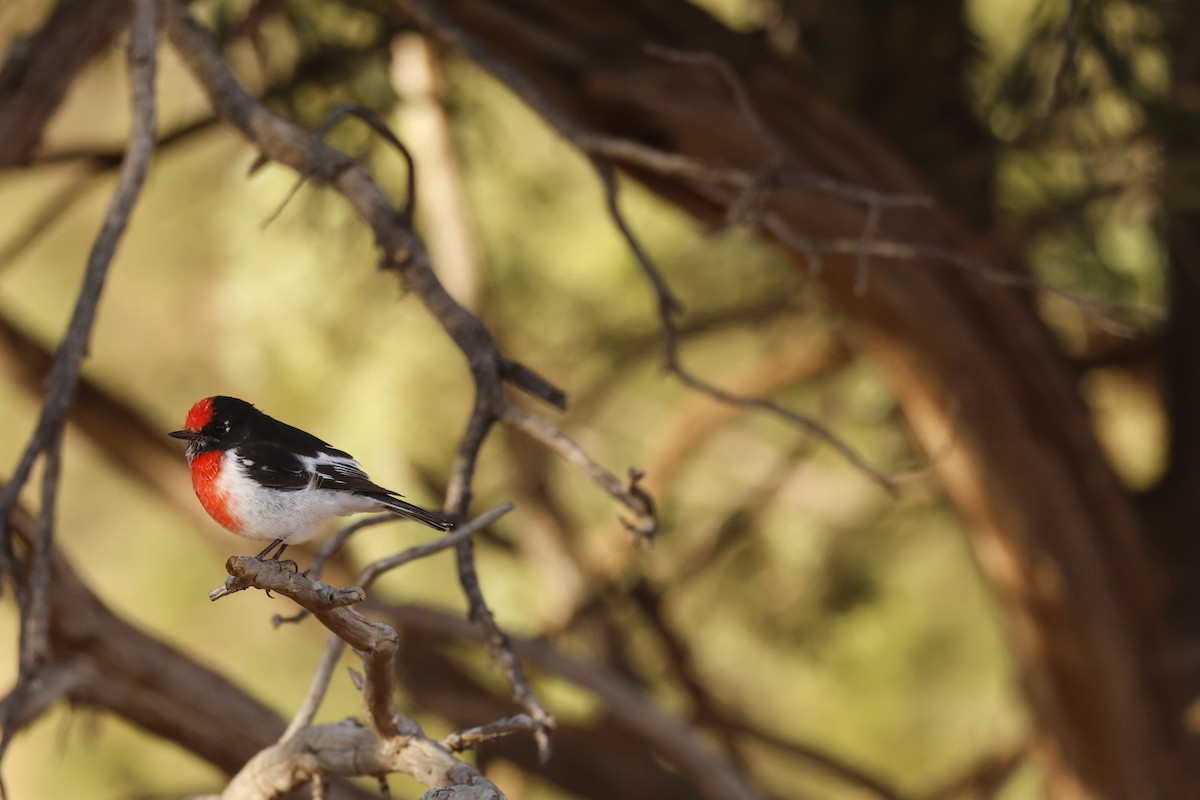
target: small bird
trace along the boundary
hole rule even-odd
[[[311,540],[332,517],[370,511],[389,511],[441,530],[449,530],[453,525],[441,515],[404,501],[398,493],[375,484],[353,457],[306,432],[268,416],[246,401],[226,396],[212,396],[196,402],[188,412],[183,429],[167,435],[188,441],[186,457],[191,468],[193,488],[204,509],[214,520],[235,534],[253,539],[274,540],[256,557],[262,560],[278,546],[278,550],[267,560],[278,560],[287,546]]]

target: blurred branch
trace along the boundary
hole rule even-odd
[[[849,445],[818,420],[763,397],[738,393],[716,386],[685,367],[681,357],[679,331],[676,317],[681,310],[659,269],[650,258],[633,233],[620,209],[618,201],[618,186],[611,165],[593,158],[593,163],[604,185],[609,213],[647,276],[656,294],[659,319],[663,335],[664,352],[667,369],[672,372],[687,386],[724,403],[768,412],[802,429],[830,447],[855,468],[894,496],[898,490],[890,476],[868,463]]]
[[[137,480],[171,501],[181,511],[197,519],[203,519],[190,489],[179,479],[184,473],[184,466],[177,452],[163,436],[160,427],[123,401],[86,377],[80,376],[67,420]],[[31,396],[41,397],[54,362],[54,356],[5,316],[0,313],[0,368],[14,384]]]
[[[735,712],[726,708],[708,690],[699,677],[689,647],[684,638],[673,630],[663,614],[663,595],[646,580],[638,580],[631,589],[630,596],[654,631],[667,652],[671,666],[681,684],[693,702],[698,720],[709,723],[715,728],[733,757],[743,758],[738,739],[749,738],[778,750],[807,763],[851,786],[883,800],[903,800],[904,796],[879,778],[819,748],[789,740],[751,724]]]
[[[127,0],[94,0],[80,3],[58,3],[42,28],[27,39],[14,45],[0,73],[0,169],[28,162],[42,135],[46,125],[61,103],[75,77],[98,54],[107,48],[116,36],[129,22],[133,5]]]
[[[106,217],[93,245],[72,316],[51,368],[48,393],[36,426],[10,481],[0,495],[0,534],[4,541],[0,580],[14,557],[10,520],[16,508],[19,496],[39,456],[45,456],[41,510],[26,591],[18,591],[21,619],[18,681],[5,712],[16,716],[26,694],[49,657],[50,553],[58,485],[63,428],[76,388],[108,268],[141,190],[153,149],[156,125],[154,86],[156,72],[157,18],[156,0],[137,0],[128,60],[133,110],[133,124],[126,157]],[[1,760],[15,730],[5,718],[0,745]]]
[[[442,279],[450,293],[473,314],[479,312],[481,285],[481,257],[472,226],[459,163],[441,94],[441,67],[433,47],[421,34],[410,32],[401,34],[392,43],[390,76],[392,85],[398,95],[406,134],[422,165],[422,182],[424,187],[420,201],[429,238],[429,246]]]
[[[550,448],[569,464],[584,474],[611,496],[636,514],[635,520],[623,522],[637,539],[652,537],[657,530],[657,521],[654,508],[649,496],[637,488],[638,478],[631,477],[629,481],[623,482],[591,459],[585,450],[556,426],[545,419],[512,404],[504,404],[501,419],[508,425]]]
[[[1021,742],[1011,746],[999,748],[985,755],[962,775],[950,781],[944,786],[926,795],[926,800],[990,800],[1004,787],[1030,755],[1030,745],[1026,742]]]
[[[760,796],[741,774],[682,722],[661,711],[656,703],[639,688],[600,664],[585,661],[560,651],[546,641],[514,637],[510,640],[515,652],[532,664],[596,694],[607,711],[618,718],[625,729],[642,740],[674,765],[696,789],[698,794],[710,800],[756,800]],[[371,604],[369,608],[388,614],[396,623],[439,639],[479,641],[482,636],[478,629],[444,612],[416,606]]]

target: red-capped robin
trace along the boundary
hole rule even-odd
[[[278,546],[270,559],[277,560],[288,545],[310,541],[332,517],[371,511],[389,511],[441,530],[449,530],[453,525],[439,514],[404,501],[398,493],[375,484],[352,456],[308,433],[270,417],[243,400],[224,396],[202,398],[189,409],[183,429],[168,434],[187,441],[186,458],[191,468],[193,488],[209,516],[235,534],[253,539],[273,540],[256,558],[263,559]]]

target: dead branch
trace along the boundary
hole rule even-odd
[[[544,641],[515,637],[511,641],[515,652],[532,664],[589,690],[601,698],[607,711],[619,718],[630,733],[642,738],[671,763],[696,787],[700,795],[711,800],[758,800],[759,794],[742,775],[683,723],[665,713],[640,689],[621,676],[601,665],[583,661],[560,651]],[[369,604],[370,608],[384,613],[405,626],[421,630],[425,635],[439,639],[479,640],[482,636],[478,629],[443,612],[414,606]]]
[[[268,798],[326,774],[380,775],[399,770],[435,787],[460,786],[484,790],[483,796],[501,798],[499,791],[477,771],[454,758],[447,747],[426,738],[418,725],[394,706],[394,663],[399,641],[396,630],[385,623],[373,622],[348,606],[363,601],[366,588],[383,573],[398,566],[469,541],[469,537],[512,509],[507,503],[467,523],[450,535],[370,564],[363,573],[360,587],[335,589],[294,571],[284,563],[247,557],[231,557],[226,565],[231,581],[213,592],[213,600],[239,589],[252,587],[276,592],[297,602],[335,634],[327,647],[302,708],[279,741],[254,757],[226,788],[223,798]],[[371,730],[362,729],[355,723],[310,726],[344,642],[352,647],[363,659],[362,693]],[[546,720],[539,720],[521,729],[545,734]],[[505,727],[510,732],[518,729],[515,723]]]
[[[634,521],[626,521],[626,525],[638,538],[651,537],[657,532],[657,521],[653,505],[644,493],[640,496],[628,485],[591,459],[583,448],[560,429],[547,420],[510,403],[505,403],[501,413],[503,422],[548,447],[569,464],[585,474],[606,492],[636,515]]]
[[[460,752],[477,747],[479,744],[522,731],[534,732],[540,727],[540,723],[527,715],[517,715],[498,720],[490,724],[452,733],[441,741],[454,752]]]
[[[375,732],[351,720],[308,727],[291,737],[259,753],[233,779],[220,796],[224,800],[269,800],[324,775],[362,775],[379,776],[397,772],[411,775],[428,786],[436,787],[440,797],[503,800],[504,796],[493,784],[473,767],[455,758],[445,746],[419,735],[381,738]]]

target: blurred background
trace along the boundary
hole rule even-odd
[[[568,391],[569,411],[542,409],[616,475],[639,466],[661,512],[662,532],[651,548],[634,546],[611,499],[537,443],[499,428],[483,450],[473,509],[517,503],[477,547],[483,589],[502,627],[614,675],[744,771],[766,797],[1047,798],[1030,746],[1033,726],[997,609],[957,518],[875,367],[856,349],[839,312],[807,274],[752,231],[706,227],[627,180],[622,188],[626,215],[686,306],[682,341],[687,365],[715,383],[812,414],[900,484],[895,499],[821,444],[777,419],[714,402],[665,374],[654,297],[604,210],[602,189],[585,161],[478,65],[436,47],[372,1],[194,2],[191,9],[220,35],[242,80],[286,116],[311,129],[338,103],[360,102],[380,112],[415,153],[420,191],[417,225],[450,292],[482,318],[504,350]],[[56,543],[88,584],[117,614],[230,679],[286,718],[297,708],[326,641],[315,621],[273,629],[272,615],[291,613],[291,602],[250,591],[211,605],[204,594],[224,580],[224,558],[258,550],[204,518],[191,492],[181,445],[165,438],[197,398],[237,395],[354,453],[377,480],[423,505],[438,505],[474,391],[463,358],[422,306],[376,265],[372,236],[339,195],[305,185],[283,209],[296,175],[273,163],[250,173],[257,153],[213,112],[170,48],[160,47],[160,148],[105,291],[84,376],[163,440],[134,440],[103,421],[68,428]],[[1166,303],[1160,192],[1163,151],[1149,129],[1171,86],[1163,3],[1099,0],[1082,11],[1066,0],[873,1],[696,0],[709,14],[803,64],[826,93],[906,154],[960,213],[1042,281],[1141,309],[1116,336],[1067,299],[1041,296],[1039,309],[1074,365],[1107,458],[1131,491],[1151,487],[1165,468],[1167,424],[1148,352]],[[123,51],[110,46],[77,75],[30,162],[0,171],[0,465],[16,464],[40,405],[36,351],[53,352],[71,310],[89,248],[110,197],[129,122]],[[61,703],[18,737],[4,764],[13,798],[158,798],[219,790],[225,778],[215,766],[110,714]],[[512,712],[501,677],[478,645],[405,631],[401,705],[436,736]],[[619,748],[630,736],[601,694],[544,664],[530,665],[536,690],[565,727],[561,759]],[[479,752],[479,764],[511,798],[641,796],[535,767],[528,740]],[[389,575],[376,589],[381,601],[461,615],[466,605],[446,553]],[[344,123],[330,141],[363,159],[395,199],[404,191],[404,163],[360,127]],[[0,7],[0,58],[11,58],[51,17],[50,0],[6,0]],[[347,577],[369,560],[429,537],[418,525],[373,527],[354,538],[339,567]],[[628,762],[628,780],[689,796],[673,764],[651,757]],[[339,671],[319,720],[359,714],[358,693]],[[899,69],[911,47],[935,49],[945,66],[936,76]],[[6,594],[0,607],[1,652],[16,654],[17,609]],[[931,80],[957,83],[961,105],[934,104]],[[15,680],[16,656],[0,659],[0,685]],[[397,777],[392,796],[418,796],[418,784]]]

